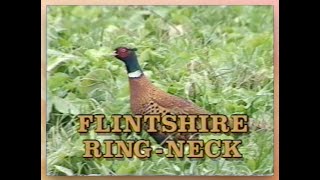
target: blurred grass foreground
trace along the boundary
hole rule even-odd
[[[273,10],[271,6],[114,6],[48,6],[47,14],[47,171],[48,175],[189,175],[273,175],[273,30]],[[143,161],[135,158],[121,160],[92,159],[90,160],[82,158],[84,151],[83,139],[97,139],[101,142],[105,139],[150,139],[155,147],[159,147],[146,132],[141,135],[133,134],[119,136],[111,134],[105,135],[97,135],[93,132],[81,136],[77,133],[78,123],[76,116],[80,114],[104,114],[108,117],[112,114],[130,114],[129,86],[124,64],[109,55],[114,48],[122,45],[136,47],[139,60],[145,73],[155,86],[165,91],[192,101],[211,112],[228,115],[235,114],[245,114],[270,128],[255,130],[244,136],[214,134],[200,137],[205,141],[212,139],[241,139],[243,143],[239,150],[245,158],[234,160],[205,158],[197,161],[186,159],[171,160],[154,155],[151,159]]]

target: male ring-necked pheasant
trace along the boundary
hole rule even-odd
[[[136,49],[134,48],[132,49],[124,47],[119,47],[115,49],[115,57],[119,59],[125,63],[129,79],[130,89],[130,93],[131,109],[133,114],[139,114],[143,115],[148,114],[171,114],[175,115],[188,114],[211,114],[191,102],[167,93],[159,89],[152,84],[144,74],[139,64],[137,57],[135,53]],[[161,143],[170,136],[170,134],[156,133],[149,133],[159,144]],[[192,137],[197,137],[190,134],[184,133],[182,134],[177,134],[171,135],[172,139],[179,140],[186,140]]]

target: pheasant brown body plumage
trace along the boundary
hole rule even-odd
[[[143,74],[140,78],[133,78],[129,79],[131,94],[131,108],[134,114],[140,114],[169,114],[168,113],[177,115],[178,114],[204,114],[208,112],[198,107],[193,103],[172,95],[160,90],[151,84],[151,83]]]
[[[208,112],[198,107],[193,103],[172,95],[165,92],[153,86],[146,76],[142,75],[141,77],[137,78],[133,78],[129,79],[130,84],[131,96],[131,109],[134,114],[143,114],[141,115],[150,114],[157,114],[164,115],[169,114],[173,115],[190,114],[208,114]],[[173,139],[178,140],[186,140],[188,139],[193,135],[189,133],[171,134],[170,138],[170,134],[158,133],[149,133],[158,143],[162,143],[165,139],[169,138]]]

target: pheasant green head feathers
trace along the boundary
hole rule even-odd
[[[115,57],[125,63],[128,74],[128,76],[134,78],[139,77],[142,75],[142,71],[141,69],[135,53],[137,50],[136,48],[119,47],[115,49]]]

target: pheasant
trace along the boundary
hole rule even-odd
[[[165,92],[159,89],[152,84],[144,74],[139,64],[135,51],[138,50],[135,48],[119,47],[115,49],[115,57],[120,60],[125,64],[128,75],[130,87],[130,96],[131,110],[133,114],[138,114],[142,115],[151,114],[159,114],[163,115],[168,114],[176,115],[189,114],[210,114],[205,110],[199,107],[195,104],[191,102]],[[171,138],[175,140],[185,140],[195,138],[198,136],[189,133],[173,134],[166,134],[158,132],[156,133],[149,133],[156,141],[157,143],[161,144],[167,139]]]

